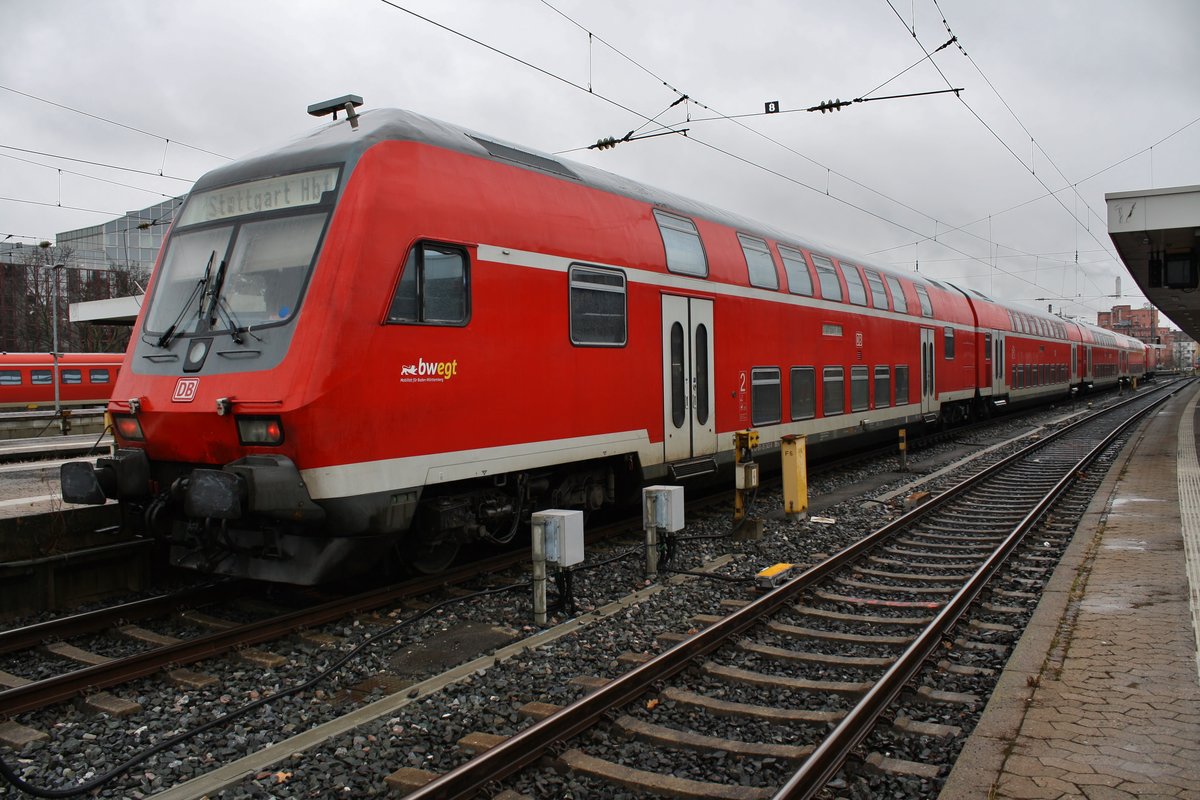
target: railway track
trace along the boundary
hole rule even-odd
[[[0,701],[6,697],[13,702],[12,706],[6,709],[0,708],[0,714],[18,713],[12,709],[37,707],[46,702],[50,702],[80,693],[92,695],[110,680],[116,685],[132,678],[131,667],[145,675],[156,673],[155,681],[159,681],[159,676],[168,676],[185,665],[188,657],[180,650],[157,648],[159,652],[149,651],[137,654],[136,660],[122,665],[118,663],[97,664],[74,671],[78,673],[68,678],[64,676],[57,676],[50,682],[35,690],[30,689],[10,694],[0,692]],[[6,651],[15,653],[19,646],[18,637],[23,638],[26,644],[32,644],[41,641],[76,641],[78,637],[105,631],[117,630],[141,619],[152,619],[160,612],[151,608],[150,603],[143,605],[129,606],[109,610],[107,614],[81,615],[69,621],[52,623],[18,634],[14,632],[5,637],[0,636],[0,656]],[[295,612],[290,620],[263,620],[251,626],[245,626],[243,631],[230,630],[222,631],[211,640],[192,642],[186,645],[188,649],[194,650],[196,656],[202,658],[223,651],[236,650],[246,653],[247,649],[256,637],[267,637],[256,641],[263,641],[284,636],[289,631],[317,627],[321,622],[312,616],[306,619],[301,616],[302,612]],[[843,710],[856,693],[862,691],[869,678],[861,667],[841,660],[836,655],[830,658],[826,652],[825,666],[808,667],[812,671],[807,679],[819,686],[837,683],[838,687],[827,694],[844,698],[842,705]],[[798,628],[805,627],[816,629],[823,627],[831,629],[834,634],[840,628],[843,633],[851,633],[851,640],[854,634],[849,627],[855,624],[853,620],[843,618],[851,615],[849,609],[828,613],[823,611],[818,614],[815,608],[813,613],[804,615],[798,614],[798,619],[793,622],[784,622]],[[799,746],[788,746],[781,750],[766,749],[764,761],[792,765],[800,762],[798,757],[807,754],[814,745],[808,744]],[[899,620],[880,625],[893,636],[911,634],[912,620],[903,618],[922,616],[921,612],[896,612]],[[187,695],[191,695],[194,702],[203,697],[215,698],[220,697],[220,703],[227,702],[222,693],[228,694],[231,690],[214,687],[202,689],[187,689],[184,683],[175,696],[182,696],[185,703]],[[736,673],[730,673],[727,668],[731,665],[717,662],[716,669],[707,670],[704,674],[710,688],[734,679],[747,677]],[[656,722],[654,716],[635,704],[626,716],[630,718],[624,721],[630,725],[629,731],[634,732],[646,724],[661,724],[661,719]],[[758,688],[753,690],[768,694],[769,702],[780,708],[786,707],[790,701],[787,695],[795,692],[794,685],[785,688],[775,687]],[[173,791],[171,796],[188,797],[199,797],[214,791],[214,782],[205,781],[202,788],[188,789],[177,792]],[[884,656],[865,654],[869,644],[862,642],[853,642],[849,645],[850,655],[841,658],[880,658]],[[56,718],[57,712],[48,708],[45,712],[36,713],[30,721],[36,725],[56,724],[50,721]],[[362,684],[369,684],[373,681],[381,686],[387,686],[386,678],[382,684],[376,679],[359,672],[358,677],[350,680],[341,679],[334,682],[348,687],[357,680]],[[665,709],[669,706],[686,706],[680,699],[690,699],[687,695],[671,696],[661,702],[660,709]],[[780,632],[773,641],[768,642],[767,646],[780,647],[794,647],[794,643]],[[599,682],[590,675],[580,672],[577,683],[582,687],[591,688]],[[364,597],[343,601],[350,607],[366,610],[371,604]],[[821,638],[817,649],[828,651],[841,645],[832,644],[836,638],[826,635]],[[708,740],[701,738],[692,742],[692,746],[721,746],[714,734]],[[942,704],[963,701],[955,700],[949,695],[944,696],[934,695],[931,702]],[[745,604],[746,600],[753,595],[742,593],[741,600],[725,602],[725,607],[734,607]],[[175,598],[166,601],[166,605],[192,605],[193,601],[182,598]],[[355,613],[353,612],[337,612],[332,605],[328,608],[313,610],[318,614],[329,614],[335,617],[340,613]],[[234,584],[217,588],[228,593],[231,598],[237,598],[238,590]],[[693,621],[697,625],[710,625],[716,622],[716,618],[702,616]],[[34,693],[45,692],[44,699],[33,705],[19,705],[31,701]],[[883,571],[898,572],[900,568],[895,564],[876,564]],[[435,579],[432,583],[439,587],[448,582],[452,576],[444,575]],[[536,715],[547,713],[548,708],[533,708],[523,712]],[[769,649],[766,654],[759,653],[753,657],[762,661],[773,657]],[[384,605],[397,603],[397,598],[386,598],[381,595],[376,599],[382,600]],[[512,555],[512,563],[526,560],[524,552]],[[290,753],[299,745],[290,745],[285,742],[278,745]],[[788,776],[782,772],[770,777],[777,778],[776,783],[780,783]],[[558,702],[567,703],[573,690],[569,690],[567,696],[558,698]],[[772,723],[760,721],[756,725],[761,728],[769,728]],[[199,602],[203,602],[205,593],[214,590],[199,590]],[[525,648],[515,639],[512,647],[519,651]],[[618,742],[610,746],[614,748],[624,748],[629,747]],[[755,727],[739,721],[737,724],[739,728]],[[174,733],[168,728],[158,735],[166,736]],[[601,756],[613,754],[606,752],[599,752],[595,757],[604,760]],[[338,723],[331,718],[330,723],[331,730],[336,728]],[[129,741],[127,746],[137,747],[136,736],[133,741]],[[626,760],[636,760],[636,756],[625,753]],[[269,694],[269,685],[262,687],[264,696]],[[692,770],[699,774],[704,770],[693,765]],[[411,591],[419,593],[423,590],[419,587],[412,587]],[[420,695],[435,690],[421,688]],[[388,615],[383,615],[383,625],[388,624]],[[635,735],[631,733],[621,733],[619,739],[623,742],[624,735]],[[495,568],[504,568],[506,564],[496,563]],[[389,703],[394,707],[398,705],[398,701],[390,700]],[[922,701],[930,701],[930,696],[925,694]],[[749,672],[751,665],[740,667]],[[886,649],[895,650],[895,645],[889,645]],[[183,643],[173,643],[172,647],[179,647]],[[71,630],[58,626],[71,625]],[[909,714],[914,718],[919,717],[919,713]],[[582,771],[585,765],[580,765],[576,770]],[[86,645],[79,644],[79,649],[86,649]],[[840,684],[855,684],[856,686],[840,686]],[[271,673],[267,671],[261,674],[266,677]],[[144,688],[137,691],[139,695],[144,693]],[[701,692],[689,690],[696,696]],[[220,733],[213,732],[215,737],[220,738]],[[269,632],[272,627],[277,631],[273,634]],[[232,693],[236,697],[238,693],[235,688]],[[151,779],[142,778],[143,784]],[[133,730],[136,725],[130,725],[128,729]],[[170,696],[171,692],[168,688],[165,693]],[[251,748],[251,760],[255,760]],[[478,669],[477,665],[467,672]],[[265,754],[257,759],[268,758]],[[636,649],[644,651],[643,645]],[[562,747],[555,749],[566,752]],[[109,677],[105,678],[103,673],[108,673]],[[150,623],[147,627],[157,627]],[[917,724],[916,729],[920,730],[921,726]],[[739,754],[734,758],[743,758]],[[246,774],[244,768],[240,774]],[[1039,539],[1044,535],[1039,532]],[[832,719],[826,716],[821,719]],[[816,723],[820,726],[827,723]],[[187,792],[198,792],[193,795]],[[860,574],[858,578],[866,577]],[[121,637],[127,636],[121,632]],[[232,771],[237,774],[237,768]],[[143,681],[143,688],[147,684]],[[398,602],[403,603],[402,598]],[[106,638],[114,638],[110,635]],[[768,693],[774,693],[773,697]],[[222,780],[228,781],[228,777]]]
[[[530,712],[542,719],[411,793],[413,800],[472,797],[551,754],[562,768],[613,784],[678,796],[748,798],[809,798],[817,795],[952,631],[1035,526],[1112,442],[1166,396],[1158,392],[1138,397],[1073,424],[990,467],[793,579],[722,617],[701,620],[705,628],[612,680],[591,682],[592,692],[564,708]],[[687,763],[651,770],[630,764],[662,764],[661,747],[722,751],[755,758],[761,762],[799,764],[795,771],[775,768],[776,786],[688,778]],[[710,715],[735,715],[789,729],[792,741],[733,741],[648,720],[646,711],[666,706],[702,708]],[[612,745],[609,734],[582,736],[606,722],[655,751],[643,757]],[[728,683],[752,686],[756,701],[730,703],[718,697]],[[1020,601],[1034,600],[1018,589],[998,591],[994,596]],[[993,600],[987,610],[1000,616],[1019,609]],[[820,677],[831,670],[862,676],[853,680]],[[936,729],[918,724],[911,732],[935,736]],[[931,702],[972,702],[968,699],[933,696]],[[1004,623],[975,623],[998,632]],[[598,741],[598,755],[588,751]]]
[[[24,680],[0,671],[0,711],[0,718],[31,711],[81,695],[116,686],[159,672],[174,673],[188,665],[237,650],[241,650],[362,613],[400,604],[416,597],[518,566],[528,559],[523,552],[503,555],[433,576],[421,578],[288,611],[281,611],[250,621],[240,621],[201,611],[205,605],[230,604],[253,597],[255,586],[243,581],[227,581],[193,587],[184,591],[0,632],[0,654],[10,658],[24,650],[52,653],[74,668],[36,680]],[[132,623],[168,616],[210,631],[187,639],[161,634]],[[141,643],[139,651],[116,657],[68,643],[87,636]]]

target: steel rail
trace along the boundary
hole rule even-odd
[[[508,568],[525,560],[525,554],[510,553],[438,574],[331,601],[309,608],[150,650],[132,656],[78,669],[61,675],[0,691],[0,717],[37,709],[84,693],[117,685],[155,673],[162,669],[176,667],[219,655],[239,647],[260,644],[304,628],[326,624],[349,614],[368,610],[433,591],[445,585],[468,580],[484,574]],[[15,639],[25,638],[21,628],[7,633]]]
[[[1021,543],[1026,535],[1075,482],[1080,474],[1128,429],[1170,398],[1172,391],[1124,421],[1075,463],[1036,506],[1015,526],[1013,530],[896,661],[822,742],[774,796],[772,800],[809,800],[817,795],[834,776],[851,753],[871,731],[879,717],[923,666],[925,661]]]
[[[963,481],[775,589],[569,705],[517,733],[479,755],[406,795],[406,800],[455,800],[473,797],[490,783],[505,778],[536,762],[552,745],[590,729],[607,711],[640,697],[653,682],[667,679],[790,602],[815,583],[853,561],[880,542],[1024,457],[1044,448],[1110,410],[1093,413],[1020,450]]]
[[[50,620],[0,632],[0,654],[31,648],[47,641],[94,632],[125,622],[143,619],[163,614],[171,610],[201,602],[210,602],[223,599],[245,590],[245,586],[233,581],[221,581],[192,586],[180,591]],[[21,562],[5,562],[0,567],[15,566]],[[134,540],[144,546],[150,544],[149,540]],[[131,543],[123,543],[115,547],[127,546]],[[75,553],[88,553],[89,551],[75,551]]]

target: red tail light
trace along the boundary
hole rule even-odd
[[[144,435],[137,417],[132,415],[118,414],[114,414],[112,418],[114,427],[118,435],[126,440],[144,441]]]
[[[240,443],[244,445],[259,445],[274,446],[282,443],[284,436],[281,422],[278,417],[260,417],[238,416],[237,421]]]

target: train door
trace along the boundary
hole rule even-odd
[[[664,409],[664,458],[667,462],[712,455],[717,449],[713,352],[713,301],[708,299],[663,295],[662,309]]]
[[[1069,382],[1073,384],[1076,383],[1079,376],[1078,363],[1078,353],[1076,344],[1071,344],[1069,368],[1070,369]]]
[[[921,413],[926,414],[937,413],[937,401],[935,365],[936,364],[935,333],[934,329],[922,327],[920,331],[921,337]]]
[[[1004,344],[1004,334],[997,330],[993,335],[992,340],[993,349],[992,356],[992,387],[994,395],[1001,395],[1007,392],[1005,383]]]

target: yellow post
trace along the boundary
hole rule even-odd
[[[735,431],[735,472],[736,476],[734,521],[740,521],[746,516],[746,500],[745,495],[757,488],[757,472],[752,472],[754,485],[748,486],[745,481],[745,477],[748,473],[742,464],[753,464],[753,449],[758,443],[758,432],[753,430]]]
[[[781,440],[781,457],[783,488],[784,510],[789,519],[804,519],[807,515],[808,504],[806,461],[806,437],[802,435],[784,435]]]

